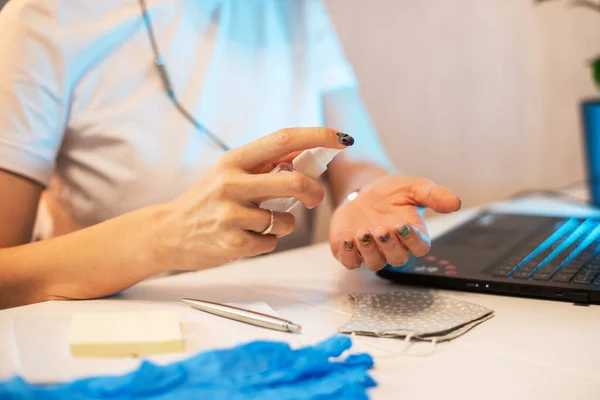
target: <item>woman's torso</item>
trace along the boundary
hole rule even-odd
[[[52,185],[46,193],[42,211],[50,210],[50,221],[41,213],[37,231],[43,236],[51,236],[96,223],[148,205],[169,201],[189,188],[224,152],[184,118],[167,97],[154,64],[154,56],[137,1],[104,1],[100,2],[65,2],[62,11],[66,23],[62,26],[71,82],[68,123],[58,155]],[[149,0],[148,6],[158,45],[171,79],[176,96],[190,113],[229,146],[236,147],[282,127],[321,125],[322,121],[316,66],[311,56],[306,3],[275,0],[252,1],[214,0],[193,1]]]

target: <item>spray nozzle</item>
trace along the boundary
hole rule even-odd
[[[331,161],[342,149],[332,149],[319,147],[304,151],[293,160],[292,163],[295,169],[300,172],[315,179],[326,171],[328,165]]]

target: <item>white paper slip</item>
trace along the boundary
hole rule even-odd
[[[182,330],[176,313],[167,311],[154,311],[152,312],[93,313],[75,314],[72,319],[68,336],[70,352],[73,356],[94,357],[137,356],[184,351]]]

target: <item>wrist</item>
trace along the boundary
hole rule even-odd
[[[175,214],[169,203],[148,206],[140,210],[140,226],[145,227],[143,236],[141,237],[142,247],[147,258],[147,264],[154,274],[170,270],[179,269],[178,252],[177,246],[178,241],[174,240],[173,229],[177,227]]]
[[[43,290],[45,299],[86,299],[103,297],[117,293],[159,272],[163,267],[155,243],[157,229],[153,220],[157,212],[155,207],[146,207],[69,234],[31,244],[23,247],[30,247],[28,261],[43,274]],[[47,259],[48,253],[53,255],[50,263]],[[45,266],[40,271],[39,266]]]

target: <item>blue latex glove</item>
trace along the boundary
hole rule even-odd
[[[163,366],[144,361],[137,370],[122,376],[87,378],[68,383],[48,386],[31,385],[17,377],[0,384],[0,399],[38,400],[65,399],[80,400],[103,399],[225,399],[231,400],[244,399],[318,399],[341,398],[350,400],[367,399],[367,389],[376,386],[375,381],[366,372],[373,367],[373,360],[369,354],[354,354],[342,360],[335,359],[352,346],[350,338],[345,336],[335,336],[317,345],[292,350],[287,343],[258,341],[224,350],[217,350],[201,353],[189,359]]]

